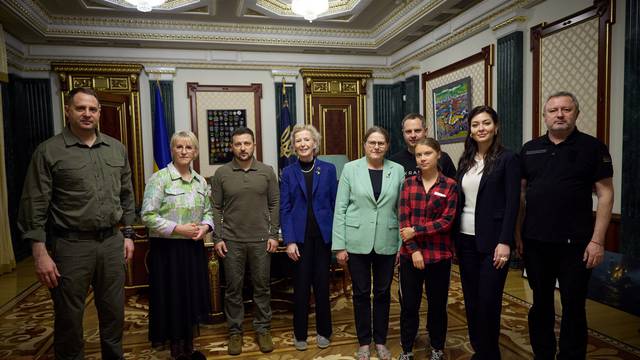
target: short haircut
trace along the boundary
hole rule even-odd
[[[425,118],[421,114],[417,113],[408,113],[403,119],[401,123],[402,129],[404,129],[405,122],[408,120],[417,119],[419,119],[421,122],[423,129],[427,129],[427,126]]]
[[[180,131],[173,134],[170,140],[170,146],[172,150],[174,146],[178,139],[188,139],[191,141],[192,145],[197,152],[199,149],[199,143],[197,138],[195,134],[191,131]]]
[[[93,89],[89,87],[77,87],[73,89],[67,94],[65,101],[65,105],[70,106],[73,102],[73,98],[74,98],[76,94],[81,93],[95,97],[98,102],[99,106],[100,106],[97,94],[94,89]]]
[[[438,141],[433,138],[429,137],[425,137],[416,142],[416,146],[421,145],[429,146],[430,147],[438,153],[441,153],[441,147]]]
[[[579,108],[579,103],[576,97],[573,93],[566,91],[558,91],[548,96],[544,104],[543,109],[543,113],[547,112],[546,111],[546,106],[550,99],[558,97],[569,97],[571,98],[576,110],[576,113],[579,113],[580,109]]]
[[[387,144],[390,142],[390,138],[389,134],[387,130],[381,127],[377,126],[372,126],[365,132],[364,136],[364,140],[365,144],[367,142],[369,137],[374,133],[381,133],[384,137]]]
[[[308,131],[313,139],[316,145],[314,151],[314,155],[318,155],[320,144],[321,139],[321,135],[318,131],[313,125],[309,124],[296,124],[293,128],[291,132],[291,140],[292,146],[295,142],[295,135],[300,132],[304,131]]]
[[[242,126],[237,128],[232,132],[231,137],[233,143],[233,138],[240,135],[249,134],[251,137],[253,142],[255,143],[255,136],[253,131],[249,128]]]

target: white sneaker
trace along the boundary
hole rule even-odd
[[[432,349],[430,360],[443,360],[445,359],[444,354],[442,350],[438,350]]]
[[[414,360],[414,356],[413,352],[404,352],[404,351],[399,355],[398,360]]]
[[[317,335],[316,339],[318,348],[323,349],[329,347],[330,343],[330,339],[325,337],[321,335]]]
[[[304,341],[295,339],[294,342],[294,347],[299,351],[303,351],[307,350],[307,341]]]

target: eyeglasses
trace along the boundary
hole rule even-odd
[[[371,141],[367,141],[366,143],[369,147],[374,148],[377,146],[381,148],[385,147],[387,143],[385,142],[379,141],[381,142]]]

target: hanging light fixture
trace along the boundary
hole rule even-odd
[[[160,6],[166,2],[166,0],[125,0],[126,2],[136,6],[137,10],[141,11],[142,12],[150,12],[154,6],[155,7]]]
[[[291,6],[293,12],[303,17],[310,22],[318,18],[318,16],[327,11],[329,7],[328,4],[328,0],[292,0]]]

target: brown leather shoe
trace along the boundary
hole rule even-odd
[[[272,352],[274,348],[272,338],[269,330],[265,332],[257,334],[257,341],[261,352],[266,353]]]
[[[231,355],[237,355],[241,354],[242,350],[243,343],[243,339],[241,334],[232,334],[229,339],[228,346],[228,354]]]

